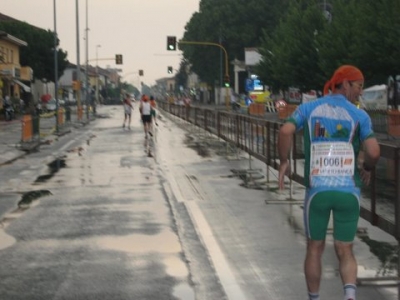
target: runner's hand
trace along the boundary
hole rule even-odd
[[[369,185],[371,177],[371,171],[368,171],[363,168],[361,168],[360,171],[360,176],[362,181],[365,185]]]
[[[287,159],[285,162],[281,162],[279,168],[279,189],[282,190],[284,189],[284,180],[285,175],[288,176],[290,176],[290,167],[289,162]]]

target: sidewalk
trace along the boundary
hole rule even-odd
[[[40,125],[40,138],[34,138],[30,141],[22,142],[22,128],[21,119],[17,119],[9,121],[0,120],[0,166],[9,163],[26,155],[31,151],[35,151],[39,148],[41,144],[46,143],[50,140],[69,133],[74,126],[85,126],[89,121],[85,118],[79,122],[76,118],[73,122],[65,123],[64,125],[60,126],[58,132],[56,132],[55,120],[53,116],[52,118],[42,118]],[[90,121],[96,120],[94,116],[90,115]]]
[[[6,121],[0,121],[0,166],[9,163],[18,158],[26,155],[26,152],[19,149],[19,145],[21,140],[21,121],[17,119],[18,120]]]

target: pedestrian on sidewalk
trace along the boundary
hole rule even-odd
[[[141,119],[143,123],[144,131],[146,140],[147,139],[149,134],[151,136],[153,135],[151,131],[150,130],[151,123],[152,121],[151,110],[151,106],[149,102],[149,99],[147,95],[143,95],[140,104],[139,110],[141,115]]]
[[[353,242],[357,228],[360,210],[360,188],[362,183],[369,184],[371,174],[380,156],[380,148],[373,131],[371,119],[365,111],[357,108],[354,104],[362,93],[364,77],[359,69],[350,65],[343,65],[336,70],[330,80],[325,84],[324,91],[325,96],[317,100],[299,105],[295,112],[287,119],[279,131],[278,144],[280,162],[279,173],[279,188],[284,189],[284,176],[290,174],[289,156],[293,134],[303,128],[305,161],[304,174],[306,189],[304,204],[304,218],[306,235],[308,239],[306,255],[304,263],[304,271],[310,300],[320,300],[319,293],[322,269],[321,258],[324,250],[326,233],[331,213],[333,217],[333,231],[334,245],[339,264],[339,270],[344,290],[344,300],[356,300],[357,263],[353,253]],[[362,163],[359,159],[360,149],[364,152]]]
[[[130,131],[131,119],[131,112],[133,109],[132,102],[130,98],[130,95],[126,94],[123,101],[124,111],[124,117],[123,126],[121,127],[125,128],[125,123],[127,123],[127,126]]]

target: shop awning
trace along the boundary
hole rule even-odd
[[[25,92],[29,93],[31,92],[31,88],[18,80],[14,79],[13,82],[17,84],[21,87],[22,87]]]

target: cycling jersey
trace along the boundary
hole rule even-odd
[[[335,94],[301,105],[296,110],[287,120],[295,125],[297,131],[303,130],[304,140],[305,164],[304,175],[306,187],[314,191],[337,190],[359,193],[359,189],[361,182],[357,165],[357,161],[361,144],[366,139],[374,136],[371,120],[365,111],[359,109],[346,99],[343,95]]]

